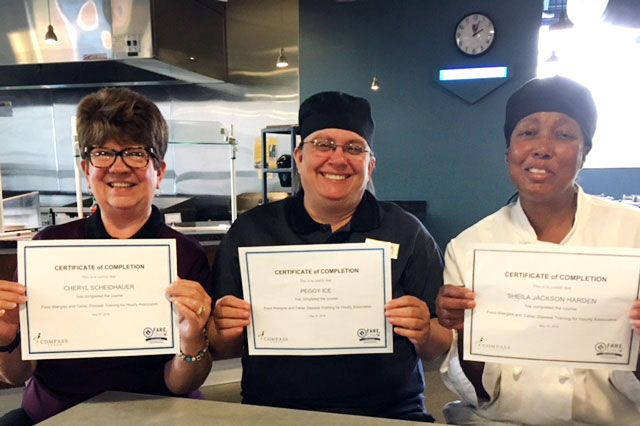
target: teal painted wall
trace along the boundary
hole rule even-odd
[[[443,249],[448,241],[464,229],[501,207],[514,192],[504,161],[505,143],[502,129],[506,99],[524,82],[535,76],[538,37],[543,1],[539,0],[359,0],[352,2],[337,2],[333,0],[300,0],[300,100],[322,90],[339,90],[367,98],[372,105],[376,128],[373,146],[378,162],[374,178],[378,198],[385,200],[427,200],[429,212],[425,223]],[[469,105],[434,82],[434,72],[439,68],[507,64],[513,71],[509,80],[475,104]],[[454,29],[460,19],[470,12],[482,12],[494,19],[497,38],[491,50],[476,59],[459,53],[453,42]],[[624,194],[640,194],[640,169],[594,169],[582,171],[578,180],[587,193],[604,194],[619,198]],[[377,93],[370,90],[369,86],[374,73],[380,79],[381,89]]]
[[[502,206],[514,191],[504,163],[505,142],[502,133],[504,106],[509,95],[523,83],[535,75],[537,38],[542,8],[542,0],[387,0],[338,3],[334,0],[300,0],[300,84],[301,100],[321,90],[339,90],[370,99],[376,124],[373,146],[378,162],[374,178],[378,198],[386,200],[427,200],[428,214],[425,224],[443,249],[446,243],[461,231]],[[433,74],[438,68],[502,64],[511,66],[512,78],[473,106],[448,92],[434,82]],[[496,41],[488,53],[476,58],[470,58],[458,52],[453,41],[454,29],[460,19],[469,12],[484,12],[493,19],[496,29]],[[374,73],[378,76],[382,87],[377,93],[370,90],[369,86]]]

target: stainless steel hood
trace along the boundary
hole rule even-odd
[[[50,0],[50,19],[58,38],[58,44],[47,44],[44,38],[49,23],[48,0],[3,0],[0,4],[0,26],[5,34],[0,40],[0,89],[19,89],[65,87],[83,87],[113,85],[136,85],[190,83],[215,83],[227,80],[225,28],[225,2],[210,0]]]

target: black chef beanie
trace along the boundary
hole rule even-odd
[[[305,100],[301,105],[299,111],[299,119],[300,133],[302,140],[314,132],[323,129],[332,128],[348,130],[356,133],[364,138],[371,147],[375,126],[371,114],[370,104],[366,99],[352,96],[341,92],[329,91],[315,94]]]
[[[507,102],[504,129],[507,147],[509,146],[512,133],[518,122],[529,115],[539,112],[556,112],[563,113],[573,119],[580,125],[585,138],[584,145],[587,153],[591,148],[593,136],[596,130],[597,114],[595,103],[589,90],[585,87],[568,78],[560,76],[555,76],[550,78],[530,80],[514,93]]]

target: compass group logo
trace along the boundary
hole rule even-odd
[[[267,343],[276,344],[282,344],[288,342],[288,337],[277,336],[273,336],[265,335],[265,331],[263,329],[258,335],[258,339],[263,342]]]
[[[33,342],[42,345],[49,347],[56,347],[61,346],[68,343],[68,339],[64,338],[53,338],[43,337],[41,332],[39,332],[32,338]]]

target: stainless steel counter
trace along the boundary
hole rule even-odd
[[[47,426],[104,425],[207,425],[214,424],[218,426],[298,426],[302,424],[306,426],[394,426],[424,425],[424,423],[356,416],[256,406],[242,404],[145,395],[119,392],[107,392],[40,423]]]

